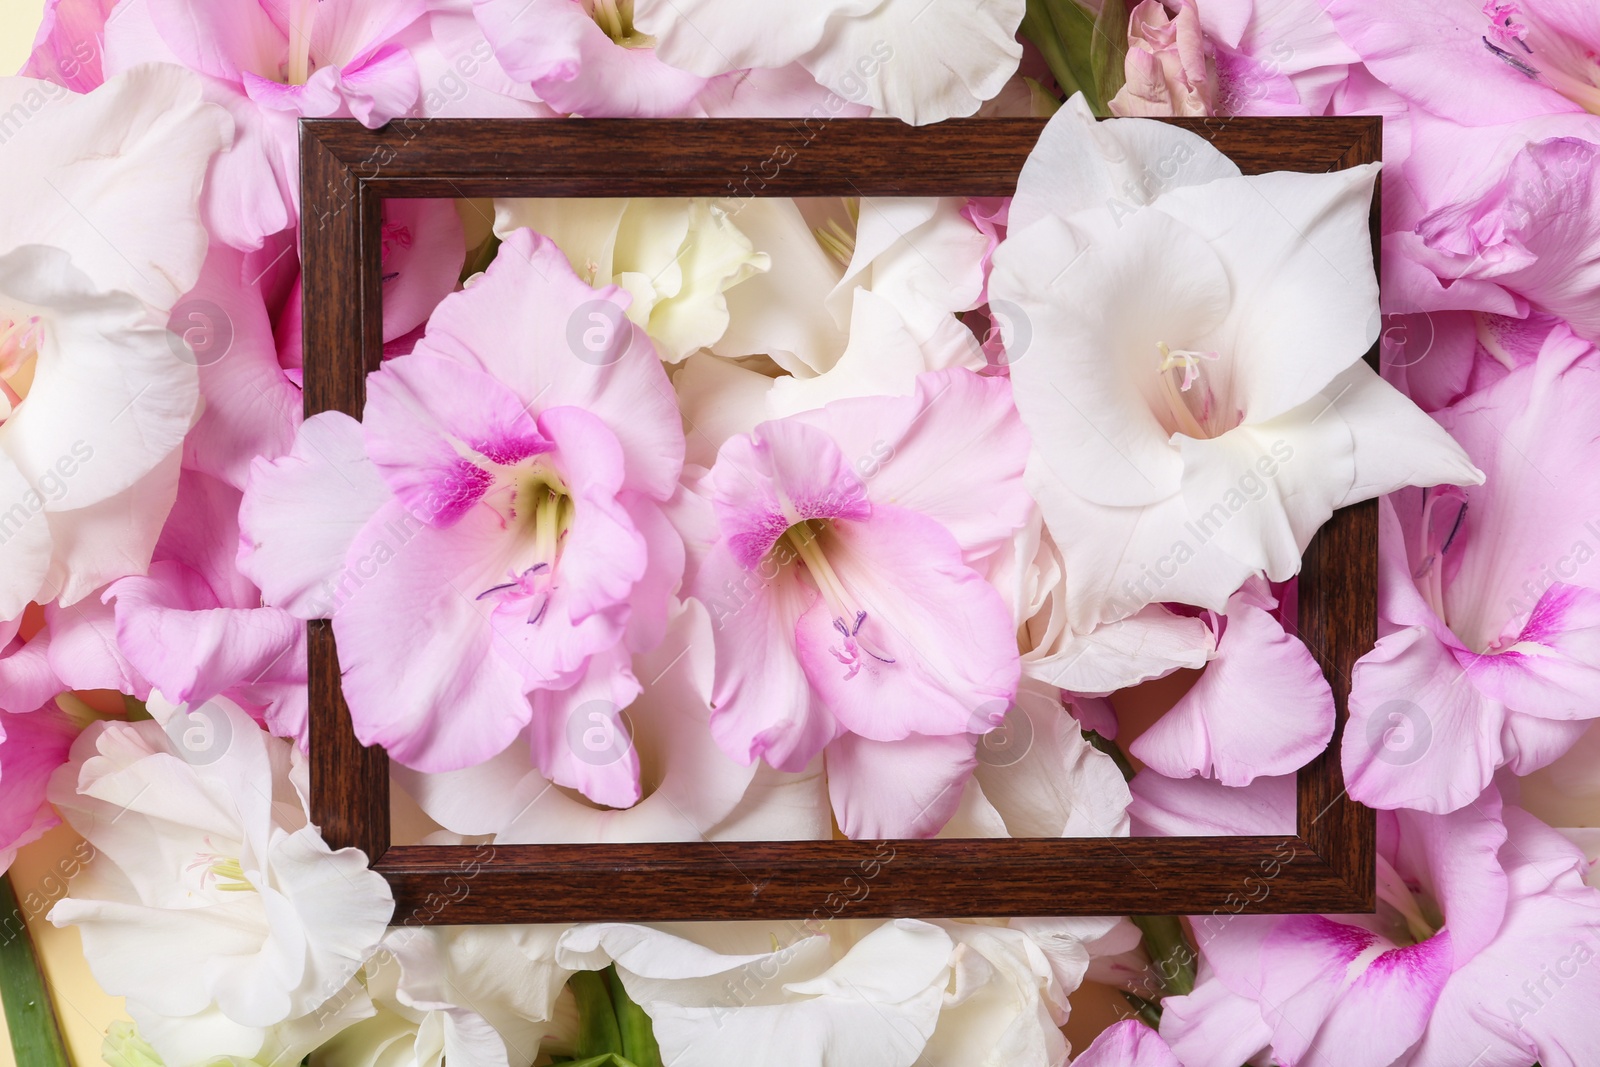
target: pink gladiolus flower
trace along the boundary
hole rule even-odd
[[[1503,126],[1462,127],[1414,110],[1408,120],[1411,152],[1401,166],[1398,209],[1385,218],[1385,309],[1393,311],[1473,310],[1522,319],[1537,311],[1566,319],[1580,336],[1600,342],[1600,182],[1595,176],[1600,157],[1600,121],[1586,115],[1551,115]]]
[[[1600,112],[1600,20],[1593,5],[1571,0],[1386,0],[1381,4],[1358,0],[1333,0],[1325,6],[1343,37],[1378,78],[1428,112],[1468,125],[1501,123],[1533,115],[1580,111]]]
[[[1335,708],[1328,682],[1305,644],[1287,632],[1274,612],[1278,605],[1261,579],[1254,579],[1229,599],[1226,615],[1207,613],[1217,640],[1216,650],[1195,683],[1164,716],[1144,732],[1129,748],[1130,754],[1158,773],[1178,779],[1204,774],[1228,786],[1246,786],[1260,776],[1285,775],[1297,770],[1325,749],[1335,726]]]
[[[1587,564],[1596,554],[1592,499],[1600,398],[1600,363],[1593,348],[1562,327],[1551,334],[1536,363],[1515,370],[1494,386],[1439,413],[1437,417],[1489,476],[1483,487],[1406,490],[1382,504],[1382,638],[1354,669],[1350,720],[1343,735],[1343,764],[1351,796],[1370,805],[1447,812],[1472,802],[1501,765],[1521,774],[1547,764],[1566,750],[1600,709],[1600,572]]]
[[[178,497],[158,544],[148,574],[127,577],[109,585],[102,599],[114,605],[117,649],[149,684],[170,701],[198,707],[215,696],[226,695],[257,719],[264,719],[274,733],[307,744],[306,648],[304,623],[279,608],[261,606],[260,592],[237,571],[239,491],[211,477],[187,469],[181,474]]]
[[[56,768],[66,763],[71,746],[79,731],[79,726],[52,704],[21,714],[0,712],[0,874],[4,874],[15,857],[17,849],[37,839],[60,821],[45,795],[50,776]]]
[[[79,93],[86,93],[104,82],[102,66],[104,28],[107,19],[119,0],[47,0],[32,52],[21,72],[24,76],[53,82]]]
[[[1029,445],[1005,383],[958,369],[921,375],[913,397],[839,400],[821,409],[764,424],[725,443],[703,485],[715,512],[716,531],[691,587],[711,612],[718,654],[711,729],[727,754],[744,763],[762,759],[783,770],[799,771],[827,747],[834,806],[846,831],[880,823],[884,813],[863,811],[850,786],[896,776],[908,796],[938,777],[924,803],[896,813],[884,835],[931,834],[950,816],[973,764],[973,737],[999,725],[1016,691],[1021,667],[1011,613],[983,571],[1027,519],[1030,503],[1020,480]]]
[[[1164,1000],[1161,1032],[1185,1067],[1234,1067],[1270,1048],[1273,1062],[1291,1066],[1336,1063],[1429,1067],[1540,1062],[1548,1067],[1577,1067],[1597,1062],[1600,1040],[1592,1009],[1600,990],[1600,894],[1582,882],[1587,862],[1575,846],[1525,812],[1503,805],[1493,787],[1470,808],[1445,816],[1400,812],[1379,814],[1378,911],[1374,916],[1215,916],[1193,921],[1201,956],[1200,981],[1191,995]]]
[[[473,11],[503,68],[515,79],[528,83],[539,98],[562,112],[601,117],[654,117],[692,114],[694,100],[706,87],[709,80],[668,65],[656,57],[652,39],[633,28],[631,2],[614,0],[474,0]]]
[[[477,764],[505,749],[528,725],[535,764],[547,778],[617,808],[639,800],[638,758],[629,746],[584,749],[594,708],[627,740],[617,713],[639,693],[630,656],[658,644],[665,630],[668,599],[682,572],[682,546],[660,507],[676,491],[685,443],[670,384],[648,339],[624,317],[625,291],[584,286],[554,244],[525,229],[513,234],[474,286],[443,300],[413,352],[391,360],[370,377],[364,423],[331,412],[306,420],[289,455],[274,462],[257,461],[241,515],[241,570],[261,586],[267,602],[303,618],[332,617],[354,727],[365,744],[383,744],[397,761],[421,771],[447,771]],[[588,345],[597,330],[608,343]]]
[[[1214,55],[1215,112],[1224,115],[1302,115],[1371,113],[1364,109],[1329,108],[1330,98],[1347,85],[1353,69],[1358,72],[1360,58],[1340,37],[1320,0],[1206,0],[1198,5],[1199,25]]]
[[[1108,106],[1118,116],[1196,116],[1213,114],[1216,92],[1214,63],[1203,38],[1197,9],[1193,0],[1178,0],[1177,15],[1171,15],[1158,0],[1144,0],[1131,10],[1125,66],[1125,82]]]
[[[266,237],[296,223],[298,196],[298,117],[354,117],[373,129],[415,108],[423,91],[417,64],[401,37],[431,10],[435,0],[125,0],[105,26],[105,68],[110,75],[150,61],[177,63],[206,76],[208,99],[229,109],[239,129],[233,151],[220,156],[211,173],[203,211],[213,238],[245,251],[259,248]]]

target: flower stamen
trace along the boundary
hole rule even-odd
[[[288,85],[305,85],[312,71],[312,64],[310,56],[313,29],[321,0],[291,0],[289,28],[288,57],[285,76]]]
[[[212,853],[202,853],[186,868],[191,871],[200,870],[200,888],[212,888],[224,892],[256,892],[256,887],[249,882],[239,859]],[[215,885],[208,885],[215,878]]]
[[[843,267],[848,268],[854,257],[856,241],[855,235],[844,227],[836,219],[829,219],[826,225],[814,228],[813,232],[817,241],[825,251]]]
[[[786,530],[783,536],[799,556],[803,565],[834,614],[833,626],[841,634],[841,643],[828,650],[846,668],[845,679],[855,678],[864,662],[862,653],[883,664],[895,664],[895,658],[873,647],[861,632],[869,617],[868,611],[850,607],[851,598],[819,546],[817,533],[810,523],[799,523]]]
[[[1442,588],[1443,557],[1450,548],[1462,528],[1468,505],[1464,492],[1456,486],[1442,486],[1423,490],[1425,498],[1419,533],[1419,554],[1421,558],[1412,576],[1429,606],[1440,620],[1446,622]],[[1459,502],[1460,506],[1446,534],[1441,538],[1435,526],[1435,511],[1442,501]]]
[[[1201,377],[1200,364],[1204,361],[1215,362],[1221,357],[1218,352],[1170,348],[1165,342],[1158,342],[1156,346],[1161,358],[1158,368],[1160,393],[1177,431],[1200,440],[1211,436],[1206,426],[1212,413],[1213,399],[1210,389],[1203,386],[1200,396],[1201,410],[1198,418],[1186,396]],[[1171,372],[1182,369],[1181,381],[1176,380]]]

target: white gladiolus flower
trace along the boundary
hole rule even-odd
[[[992,0],[976,4],[960,0],[728,0],[635,0],[633,22],[639,30],[654,37],[657,55],[672,65],[706,77],[744,68],[775,68],[797,63],[844,101],[861,103],[916,125],[974,113],[982,103],[998,94],[1016,69],[1023,51],[1016,37],[1025,9],[1025,0]]]
[[[540,198],[495,200],[494,233],[503,238],[525,226],[555,241],[581,279],[597,289],[615,283],[633,297],[626,316],[650,336],[664,362],[677,363],[698,349],[716,343],[729,324],[726,290],[769,268],[769,257],[755,249],[722,204],[708,199],[580,199]],[[615,325],[600,319],[573,325],[579,345],[587,328],[606,332]]]
[[[554,1016],[556,1002],[570,973],[555,962],[556,943],[566,927],[554,926],[397,927],[366,968],[365,989],[376,1007],[376,1014],[344,1030],[318,1050],[319,1067],[511,1067],[534,1062]]]
[[[1078,633],[1164,600],[1218,610],[1252,572],[1282,581],[1296,573],[1309,538],[1335,509],[1409,485],[1480,483],[1482,476],[1445,432],[1362,362],[1380,326],[1367,220],[1376,164],[1323,174],[1275,173],[1247,177],[1205,140],[1170,125],[1135,118],[1096,123],[1080,97],[1069,102],[1047,127],[1020,177],[1007,237],[995,254],[990,298],[1015,308],[1005,325],[1017,405],[1035,441],[1027,478],[1065,563],[1070,628]]]
[[[75,742],[71,760],[52,777],[48,798],[97,853],[48,916],[57,926],[77,926],[91,970],[106,992],[124,997],[142,1033],[169,1063],[188,1063],[208,1055],[256,1056],[267,1045],[274,1029],[323,1009],[358,971],[380,942],[394,905],[387,885],[355,848],[332,852],[306,817],[307,767],[292,743],[269,736],[237,706],[219,697],[186,715],[169,714],[165,728],[154,720],[95,722]]]
[[[208,242],[197,209],[208,161],[231,140],[231,122],[221,109],[202,102],[199,78],[177,67],[151,66],[134,69],[81,97],[51,83],[19,77],[0,79],[0,112],[7,118],[0,144],[0,425],[0,619],[14,618],[30,601],[74,603],[108,580],[145,569],[163,520],[175,497],[180,446],[198,407],[198,372],[182,343],[164,329],[174,302],[196,282]]]

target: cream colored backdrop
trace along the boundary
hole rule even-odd
[[[40,21],[44,0],[0,0],[0,72],[7,74],[15,73],[25,61]]]

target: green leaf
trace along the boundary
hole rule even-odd
[[[1064,97],[1069,97],[1078,91],[1080,87],[1062,40],[1050,14],[1047,0],[1027,0],[1026,12],[1020,26],[1020,33],[1035,45],[1039,50]]]
[[[17,1064],[29,1067],[70,1067],[56,1017],[34,947],[9,877],[0,875],[0,956],[0,994]]]
[[[1024,76],[1023,80],[1029,89],[1031,105],[1030,110],[1034,116],[1047,118],[1054,115],[1062,105],[1062,101],[1058,99],[1052,94],[1039,82],[1032,78]]]
[[[1109,101],[1123,83],[1127,41],[1128,11],[1124,0],[1106,0],[1098,16],[1074,0],[1028,0],[1020,32],[1037,46],[1065,96],[1081,91],[1093,113],[1103,117],[1109,115]]]
[[[1147,916],[1135,915],[1130,918],[1143,934],[1145,944],[1156,967],[1157,974],[1167,993],[1174,995],[1186,995],[1193,992],[1196,976],[1196,953],[1189,943],[1178,916]]]
[[[577,1052],[579,1060],[624,1052],[615,1012],[601,972],[584,971],[573,974],[568,984],[577,1002],[580,1021]]]
[[[614,1005],[621,1038],[623,1054],[638,1067],[663,1067],[659,1046],[653,1034],[653,1026],[649,1017],[639,1005],[630,998],[613,964],[604,973]]]
[[[1090,48],[1090,64],[1099,101],[1106,107],[1105,114],[1109,114],[1109,104],[1125,82],[1125,59],[1128,47],[1129,13],[1124,0],[1105,0],[1095,21]]]

